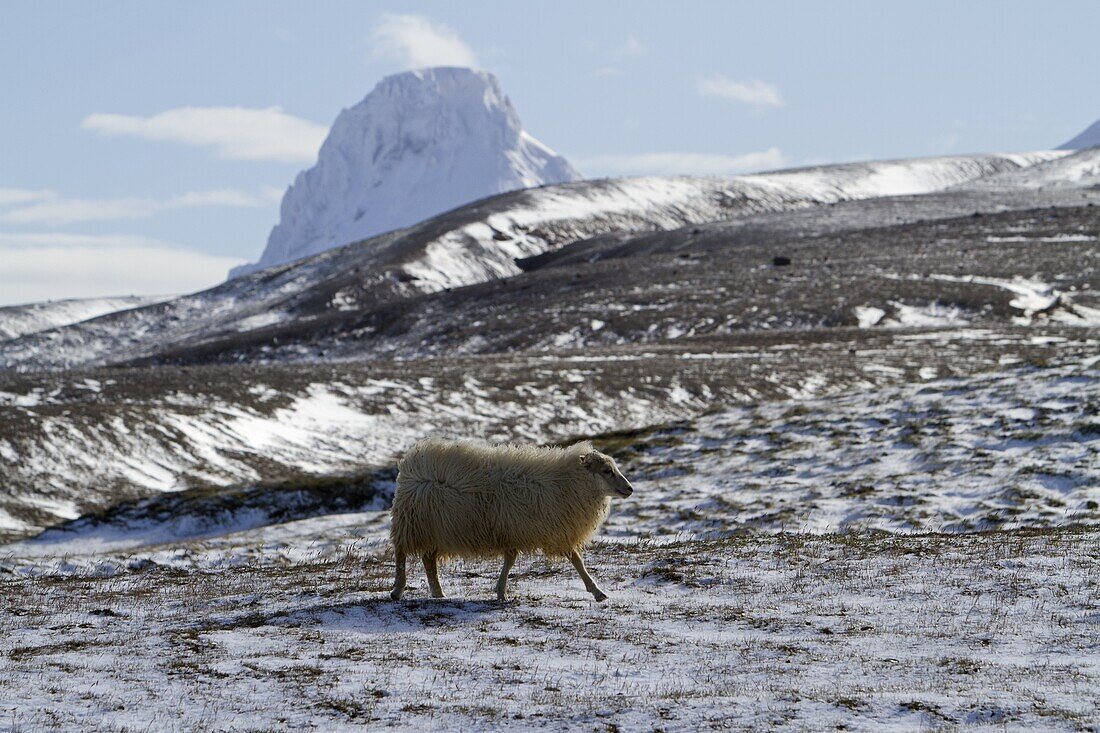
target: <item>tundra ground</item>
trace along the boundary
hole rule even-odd
[[[418,568],[404,602],[388,600],[393,567],[386,535],[392,472],[248,492],[198,491],[138,502],[0,548],[0,729],[173,730],[400,729],[740,730],[1037,729],[1096,731],[1100,689],[1100,529],[1099,372],[1094,359],[871,390],[867,393],[729,408],[677,423],[596,437],[638,487],[632,498],[618,502],[588,561],[611,601],[595,605],[568,564],[521,558],[505,604],[493,601],[494,563],[456,563],[442,573],[449,600],[429,600]]]
[[[443,574],[451,599],[428,600],[421,575],[413,572],[408,600],[395,603],[387,597],[393,558],[377,541],[347,547],[340,553],[269,563],[263,552],[235,567],[190,570],[133,559],[127,569],[12,578],[3,580],[0,730],[260,730],[384,728],[403,730],[632,730],[767,729],[842,730],[991,729],[1096,730],[1100,698],[1100,600],[1100,532],[1076,528],[947,535],[776,535],[665,542],[603,542],[590,549],[590,566],[612,600],[595,605],[567,565],[526,558],[516,568],[510,601],[492,601],[493,564],[456,564]],[[307,519],[302,536],[333,531],[333,523]],[[205,553],[201,543],[178,548],[193,559]]]

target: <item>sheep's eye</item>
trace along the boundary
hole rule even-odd
[[[601,469],[603,473],[607,474],[611,474],[612,472],[611,468],[607,466],[605,466]]]

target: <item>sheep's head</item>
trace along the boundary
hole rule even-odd
[[[614,494],[624,498],[631,495],[634,489],[632,485],[619,470],[614,460],[609,456],[598,451],[591,451],[582,455],[580,459],[584,468],[599,477],[606,488],[608,495]]]

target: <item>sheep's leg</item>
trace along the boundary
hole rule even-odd
[[[428,582],[431,592],[432,598],[444,598],[445,596],[438,577],[437,554],[433,553],[427,553],[422,557]]]
[[[391,592],[391,599],[399,601],[406,586],[406,553],[399,551],[395,551],[396,569],[394,586]]]
[[[596,601],[601,602],[607,599],[607,594],[602,591],[587,571],[582,558],[578,551],[573,551],[568,557],[580,576],[587,590],[592,593]]]
[[[505,601],[505,595],[508,578],[509,573],[515,562],[518,553],[514,550],[509,550],[504,555],[504,562],[496,587],[497,598],[501,601]]]

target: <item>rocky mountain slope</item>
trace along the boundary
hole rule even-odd
[[[8,339],[84,321],[106,314],[144,306],[170,297],[121,296],[121,297],[70,299],[0,307],[0,340]]]
[[[513,190],[576,180],[580,177],[567,161],[523,130],[518,114],[493,74],[462,68],[443,67],[411,71],[384,78],[364,100],[340,113],[320,151],[316,166],[301,173],[283,197],[279,223],[272,231],[259,262],[234,269],[231,278],[287,262],[419,222],[473,200]]]
[[[1067,155],[1060,152],[968,156],[847,164],[717,179],[685,178],[644,178],[572,183],[510,193],[471,204],[404,230],[391,233],[241,277],[209,291],[4,343],[0,350],[0,368],[28,370],[127,363],[187,352],[206,355],[234,348],[242,341],[277,347],[283,334],[373,312],[443,290],[510,278],[523,271],[517,261],[554,251],[570,244],[608,234],[622,236],[752,219],[762,214],[857,200],[942,191],[993,175],[1020,170]],[[995,208],[1006,204],[988,197],[960,205]],[[1017,198],[1013,206],[1034,206],[1039,199]],[[1060,202],[1082,203],[1075,190]],[[370,345],[365,342],[359,356],[370,357]]]

